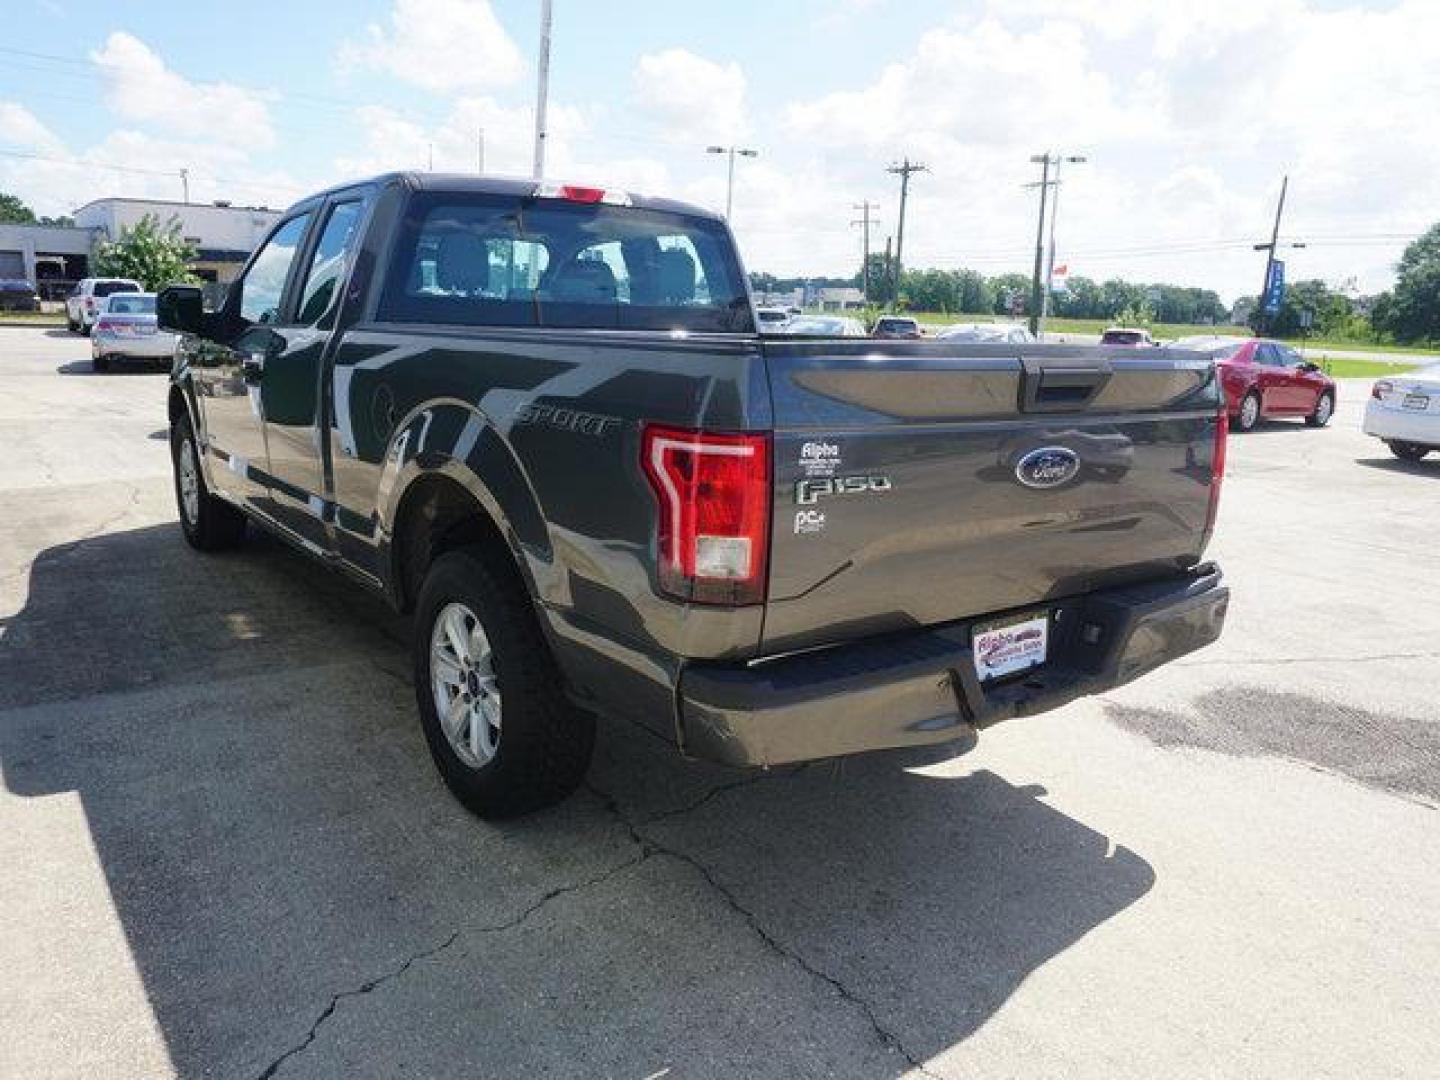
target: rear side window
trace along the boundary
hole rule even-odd
[[[361,200],[336,203],[331,209],[314,251],[302,288],[297,322],[307,325],[313,323],[329,309],[339,281],[343,274],[347,253],[352,249],[362,206]]]
[[[107,311],[114,314],[141,315],[153,315],[155,311],[155,296],[129,295],[117,295],[108,302]]]
[[[468,325],[743,332],[754,330],[748,297],[727,233],[718,221],[663,211],[495,195],[432,192],[415,195],[407,208],[381,296],[378,318],[390,321]]]
[[[93,287],[93,296],[103,297],[122,292],[137,292],[141,291],[138,285],[129,282],[117,281],[96,281]]]

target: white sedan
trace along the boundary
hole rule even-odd
[[[1432,451],[1440,451],[1440,365],[1434,365],[1410,373],[1380,380],[1375,383],[1366,410],[1363,425],[1364,432],[1385,441],[1395,456],[1405,461],[1418,462]]]

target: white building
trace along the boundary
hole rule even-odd
[[[73,215],[77,228],[87,230],[100,240],[117,240],[124,229],[132,227],[148,214],[157,218],[163,227],[173,219],[178,222],[183,237],[198,250],[192,266],[197,275],[204,280],[227,283],[235,278],[250,254],[280,217],[280,212],[266,207],[235,207],[226,202],[205,204],[131,198],[106,198],[91,202],[77,209]]]

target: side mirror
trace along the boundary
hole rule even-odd
[[[1299,371],[1306,373],[1314,373],[1321,370],[1319,365],[1309,361],[1302,361],[1298,366]]]
[[[202,289],[191,285],[171,285],[160,291],[156,301],[157,322],[160,329],[174,332],[203,335],[208,321],[205,317]]]

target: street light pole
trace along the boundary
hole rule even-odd
[[[732,215],[735,159],[736,155],[753,158],[758,157],[760,153],[754,149],[732,146],[723,146],[713,145],[706,148],[706,152],[710,154],[722,154],[728,156],[727,177],[727,189],[725,217],[728,223]]]
[[[188,205],[190,201],[188,177],[188,168],[180,168],[179,175],[182,184],[183,192],[183,202]]]
[[[1030,162],[1042,164],[1042,178],[1038,185],[1040,189],[1039,212],[1032,282],[1030,313],[1028,323],[1031,334],[1038,337],[1043,302],[1041,276],[1044,258],[1045,222],[1050,181],[1050,166],[1055,159],[1048,152],[1042,155],[1033,155]]]
[[[1083,156],[1074,155],[1061,158],[1057,157],[1054,162],[1055,168],[1051,200],[1050,221],[1047,262],[1044,293],[1042,303],[1042,321],[1049,316],[1053,286],[1053,278],[1056,253],[1055,233],[1058,216],[1058,202],[1060,191],[1060,168],[1062,161],[1074,164],[1086,163],[1087,158]]]
[[[537,180],[543,179],[544,172],[547,131],[547,113],[552,21],[552,0],[542,0],[541,19],[541,34],[538,64],[534,143],[533,178]]]

